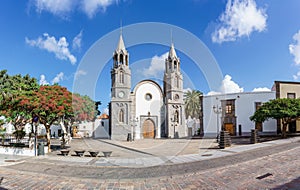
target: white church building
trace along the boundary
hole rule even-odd
[[[182,138],[187,136],[187,130],[184,111],[183,90],[183,79],[180,68],[180,59],[177,57],[173,43],[171,46],[168,57],[165,61],[164,81],[163,88],[153,80],[145,80],[141,81],[134,87],[131,86],[131,72],[129,62],[129,54],[125,47],[122,35],[120,35],[119,41],[116,49],[113,55],[113,66],[111,72],[111,101],[109,105],[110,125],[109,132],[111,139],[118,140],[125,140],[129,133],[133,139],[160,138]]]

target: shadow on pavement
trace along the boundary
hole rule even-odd
[[[8,190],[5,188],[1,187],[1,184],[4,178],[5,177],[1,177],[0,180],[0,190]]]
[[[272,189],[279,189],[277,190],[281,189],[279,190],[284,189],[295,189],[295,190],[300,188],[300,177],[299,177],[295,179],[294,179],[291,181],[285,184],[278,186]]]
[[[152,154],[147,152],[142,151],[135,149],[120,145],[112,143],[98,139],[97,140],[99,141],[110,145],[115,146],[119,148],[125,149],[131,151],[139,153],[149,155],[154,156],[156,156]]]

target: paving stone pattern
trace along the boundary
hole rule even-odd
[[[170,163],[165,163],[162,165],[150,167],[136,168],[113,166],[97,166],[96,163],[102,159],[102,157],[92,158],[86,157],[80,158],[82,162],[76,165],[72,162],[52,160],[47,157],[27,159],[18,164],[0,167],[0,178],[4,177],[0,186],[3,189],[299,189],[300,185],[300,143],[296,141],[291,142],[277,145],[276,143],[270,146],[257,148],[247,151],[237,153],[233,151],[238,149],[229,149],[228,156],[219,157],[192,162],[187,162],[178,164]],[[260,179],[258,179],[266,174],[272,174]]]

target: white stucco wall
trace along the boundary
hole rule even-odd
[[[61,126],[59,125],[52,125],[50,128],[51,132],[51,136],[52,136],[56,138],[58,137],[58,130],[62,130]]]
[[[109,133],[109,119],[96,119],[95,121],[95,125],[94,138],[110,138]]]
[[[236,120],[236,132],[238,135],[238,126],[241,125],[242,127],[242,132],[248,132],[255,128],[255,123],[248,118],[253,115],[255,111],[255,102],[266,102],[272,99],[275,99],[275,91],[270,92],[248,92],[228,94],[212,95],[208,95],[203,97],[203,119],[204,135],[209,136],[215,136],[217,132],[217,114],[213,110],[213,106],[217,106],[221,107],[221,100],[235,99],[235,111],[237,119]],[[263,132],[276,132],[277,128],[276,127],[276,120],[271,119],[263,123]],[[221,129],[221,114],[219,114],[219,132]]]
[[[94,122],[83,122],[79,124],[78,125],[78,130],[77,134],[81,136],[82,137],[92,137],[94,129]]]
[[[163,106],[163,99],[162,92],[159,86],[155,83],[147,80],[148,81],[143,81],[138,84],[135,89],[135,106],[136,104],[135,111],[135,118],[140,118],[141,115],[147,116],[149,111],[150,112],[151,116],[157,116],[158,121],[157,122],[157,126],[155,126],[157,130],[156,133],[156,138],[160,138],[161,130],[161,110]],[[143,124],[140,121],[136,123],[135,138],[140,140],[141,136],[141,132],[142,134],[141,128]],[[145,97],[147,93],[151,94],[152,95],[152,99],[150,100],[146,100]]]

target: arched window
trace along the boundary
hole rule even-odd
[[[174,121],[178,123],[179,121],[179,114],[177,109],[174,114]]]
[[[119,55],[115,54],[114,59],[114,66],[117,66],[118,60],[118,56]]]
[[[122,71],[120,71],[119,80],[119,81],[122,85],[124,82],[124,72]]]
[[[120,54],[120,63],[123,64],[124,63],[123,54]]]
[[[174,61],[174,71],[177,71],[177,63],[178,62]]]
[[[122,108],[119,113],[119,122],[122,123],[124,122],[124,112]]]

